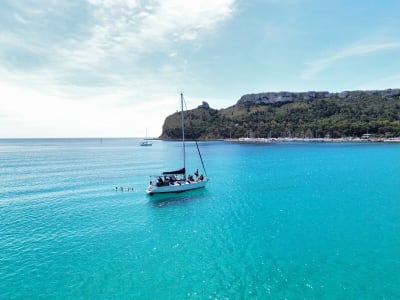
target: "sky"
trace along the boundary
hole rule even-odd
[[[400,1],[391,0],[161,0],[0,0],[0,138],[71,137],[145,137],[159,137],[165,117],[180,109],[180,93],[183,92],[188,108],[193,109],[205,101],[213,108],[220,109],[234,105],[243,94],[286,91],[292,92],[321,91],[339,92],[346,90],[400,88]]]

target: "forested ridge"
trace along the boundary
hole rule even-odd
[[[400,137],[400,91],[389,89],[390,93],[365,91],[361,91],[332,94],[328,93],[313,93],[313,97],[305,96],[305,93],[285,93],[286,97],[280,97],[279,93],[274,93],[273,97],[262,94],[254,94],[250,100],[243,101],[246,95],[241,98],[235,105],[225,109],[216,110],[203,105],[185,112],[185,138],[190,139],[221,139],[247,137],[273,138],[284,137],[313,138],[321,138],[360,137],[364,134],[371,134],[380,137]],[[161,139],[181,139],[180,116],[179,112],[167,117],[164,124]]]

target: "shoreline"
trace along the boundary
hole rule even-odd
[[[363,143],[400,143],[400,137],[392,138],[357,138],[348,137],[344,138],[249,138],[227,139],[223,140],[227,142],[240,143],[271,143],[292,142],[315,142],[338,143],[346,143],[350,142]]]

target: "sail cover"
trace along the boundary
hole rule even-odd
[[[166,171],[161,174],[165,175],[169,175],[170,173],[170,175],[174,174],[178,175],[176,174],[185,174],[185,168],[183,168],[178,170],[172,171]]]

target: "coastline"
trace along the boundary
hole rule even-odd
[[[249,138],[227,139],[223,140],[227,142],[240,143],[270,143],[293,142],[317,142],[338,143],[350,143],[348,142],[355,143],[353,142],[362,143],[400,143],[400,137],[392,138],[360,138],[347,137],[343,138]]]

